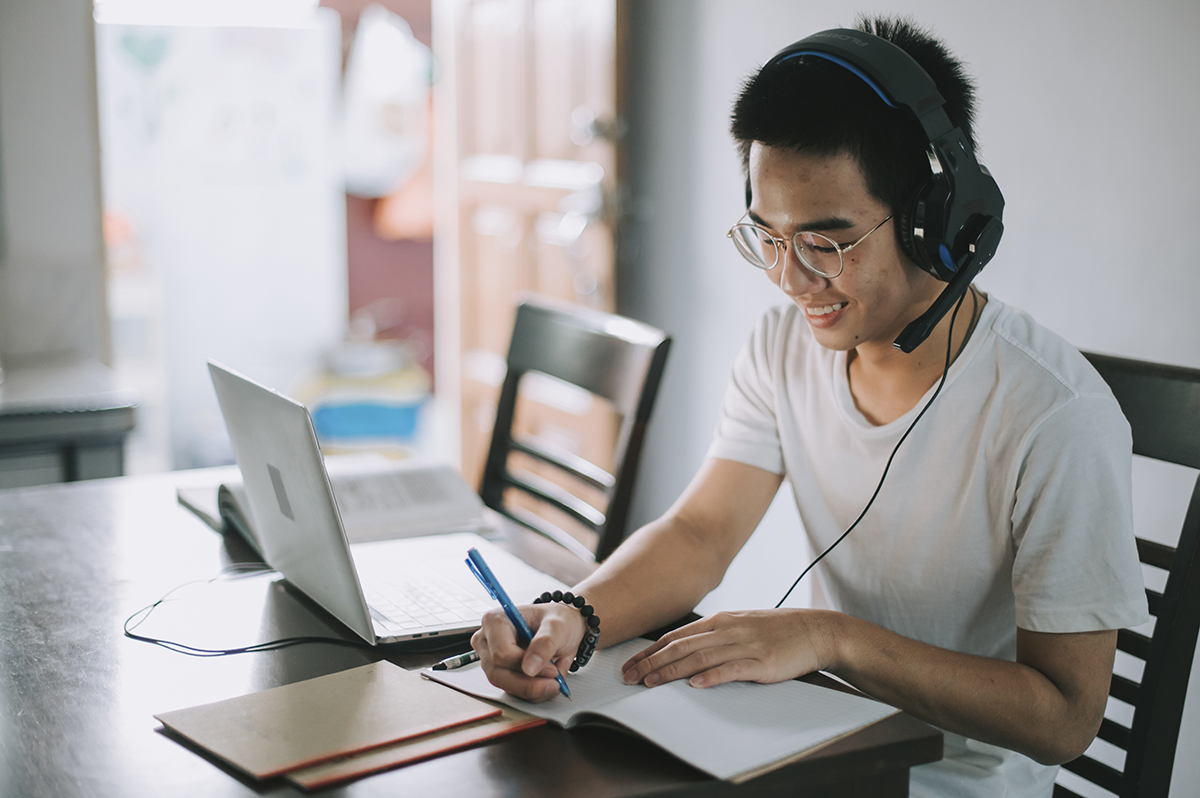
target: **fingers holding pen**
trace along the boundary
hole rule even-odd
[[[540,606],[520,608],[535,633],[527,649],[519,645],[514,627],[503,611],[496,609],[484,614],[481,627],[471,638],[472,646],[479,654],[482,667],[492,683],[509,693],[532,702],[545,701],[559,694],[557,676],[569,666],[572,657],[563,655],[563,651],[573,652],[579,641],[572,642],[570,626]]]
[[[562,634],[556,634],[559,630],[557,624],[552,617],[542,616],[535,628],[533,639],[524,653],[524,657],[521,661],[521,671],[528,676],[547,676],[552,678],[557,671],[552,663],[562,659],[562,654],[559,650]]]
[[[554,681],[539,678],[537,671],[531,677],[523,672],[523,662],[527,651],[518,645],[514,628],[501,610],[490,610],[483,616],[480,629],[472,635],[471,644],[480,657],[481,666],[492,683],[513,694],[531,701],[540,701],[550,697],[554,692],[547,693],[544,685],[538,682],[547,681],[556,689]]]

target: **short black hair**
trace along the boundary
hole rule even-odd
[[[868,190],[894,212],[900,212],[915,190],[929,179],[928,140],[917,119],[907,108],[889,108],[865,82],[845,68],[816,56],[802,56],[779,63],[768,64],[746,81],[733,107],[731,132],[738,145],[744,169],[748,172],[750,148],[755,143],[817,155],[849,154],[858,160]],[[908,53],[929,74],[945,100],[944,109],[952,124],[961,129],[971,148],[975,149],[973,130],[975,88],[964,67],[942,42],[907,17],[858,17],[855,28],[890,41]]]

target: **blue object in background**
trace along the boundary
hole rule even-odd
[[[413,438],[417,430],[420,403],[400,405],[371,402],[350,402],[345,404],[333,403],[318,406],[312,414],[315,430],[320,440],[331,440],[357,438],[396,438],[406,440]]]

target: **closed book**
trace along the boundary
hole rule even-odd
[[[348,670],[221,701],[154,715],[164,726],[256,778],[270,777],[339,757],[501,715],[501,708],[430,682],[385,660]]]

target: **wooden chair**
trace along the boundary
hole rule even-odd
[[[627,535],[630,504],[648,420],[656,397],[670,345],[670,337],[653,327],[622,317],[580,307],[526,300],[518,307],[494,429],[480,490],[485,505],[557,542],[586,559],[604,560]],[[514,435],[513,424],[520,381],[530,372],[541,372],[608,400],[622,420],[610,471],[543,439]],[[537,506],[549,506],[579,523],[595,544],[594,550],[545,518],[513,503],[510,495],[515,492],[534,498]],[[510,464],[512,453],[527,455],[567,479],[553,481]],[[603,496],[607,502],[589,502],[561,486],[562,482],[583,486]]]
[[[1140,682],[1114,673],[1109,695],[1134,707],[1131,727],[1105,717],[1097,737],[1126,751],[1124,766],[1119,770],[1086,754],[1064,765],[1064,769],[1122,798],[1168,796],[1182,714],[1200,623],[1200,482],[1198,478],[1176,548],[1137,538],[1139,557],[1144,564],[1168,573],[1163,593],[1147,589],[1150,611],[1156,620],[1151,637],[1124,628],[1118,632],[1118,650],[1145,662]],[[1200,370],[1165,365],[1084,352],[1110,386],[1132,428],[1134,454],[1200,469]],[[1054,798],[1078,795],[1061,785],[1055,785]]]

